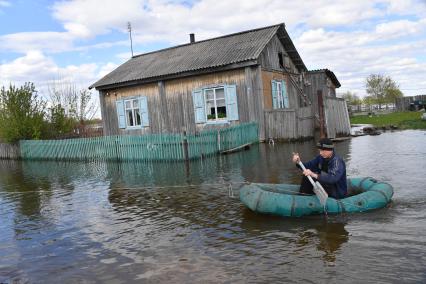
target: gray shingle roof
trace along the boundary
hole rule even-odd
[[[241,32],[220,37],[177,46],[148,53],[135,56],[89,87],[100,89],[112,87],[117,84],[123,84],[155,78],[179,74],[212,68],[220,67],[232,64],[244,62],[257,59],[265,46],[278,31],[288,36],[287,44],[291,44],[295,49],[284,28],[284,24],[281,24],[272,26]],[[298,59],[301,60],[298,54],[297,55]]]

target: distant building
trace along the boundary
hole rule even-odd
[[[397,99],[395,104],[398,111],[409,111],[407,110],[414,111],[419,110],[426,107],[426,95],[420,95],[416,96],[410,96],[399,98]]]

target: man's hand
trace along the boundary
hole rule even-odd
[[[299,163],[300,161],[300,157],[298,153],[293,153],[292,161],[295,163]]]
[[[317,174],[313,172],[309,169],[307,169],[303,171],[303,174],[306,176],[310,176],[316,179],[318,179],[318,174]]]

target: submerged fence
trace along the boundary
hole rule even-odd
[[[20,156],[19,150],[19,146],[15,144],[0,143],[0,159],[18,159]]]
[[[204,131],[194,135],[172,134],[152,134],[140,136],[110,136],[62,140],[25,140],[20,142],[21,159],[44,160],[120,160],[124,161],[129,160],[154,161],[195,159],[225,151],[247,144],[258,142],[258,125],[255,123],[247,123],[231,127],[218,130],[212,130]]]

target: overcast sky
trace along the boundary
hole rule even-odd
[[[134,55],[189,42],[189,33],[195,33],[197,41],[232,33],[281,23],[285,23],[286,28],[305,64],[309,70],[327,68],[334,72],[342,85],[336,92],[352,91],[360,96],[365,96],[365,79],[371,73],[389,76],[397,82],[405,96],[426,94],[426,0],[343,0],[339,1],[329,0],[286,1],[282,0],[202,0],[198,1],[160,0],[145,1],[141,0],[99,1],[91,0],[55,1],[41,0],[0,0],[0,85],[14,84],[19,85],[31,80],[41,90],[53,80],[64,80],[84,89],[131,57],[127,22],[131,22],[133,30],[133,43]]]

